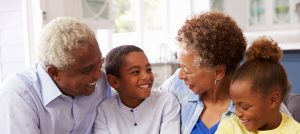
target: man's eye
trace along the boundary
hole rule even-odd
[[[93,67],[87,67],[89,68],[85,68],[83,71],[83,73],[88,73],[92,71],[93,69]]]

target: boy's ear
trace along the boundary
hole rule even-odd
[[[270,107],[271,108],[273,109],[278,107],[279,105],[280,107],[281,99],[281,95],[280,91],[276,90],[274,91],[273,91],[269,97]]]
[[[118,90],[119,86],[119,83],[118,78],[110,74],[108,74],[107,77],[109,83],[114,89]]]
[[[226,66],[224,65],[219,65],[215,68],[216,74],[216,80],[220,80],[225,76],[226,72]]]
[[[46,71],[54,81],[59,81],[60,79],[59,71],[55,66],[51,65],[50,65],[46,67]]]

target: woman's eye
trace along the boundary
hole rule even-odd
[[[186,74],[190,74],[190,72],[189,72],[185,69],[183,69],[184,73]]]

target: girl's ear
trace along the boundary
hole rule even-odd
[[[273,91],[269,97],[269,101],[270,107],[271,108],[273,109],[278,107],[279,105],[280,107],[281,101],[281,95],[280,91],[276,90],[274,91]]]
[[[116,90],[118,90],[119,86],[119,83],[118,78],[110,74],[108,74],[107,78],[110,85]]]
[[[223,79],[226,73],[226,66],[224,65],[219,65],[215,68],[216,74],[216,80],[220,80]]]

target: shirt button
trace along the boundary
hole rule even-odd
[[[133,112],[133,109],[129,110],[132,112]]]
[[[134,126],[137,126],[137,123],[134,123]]]

